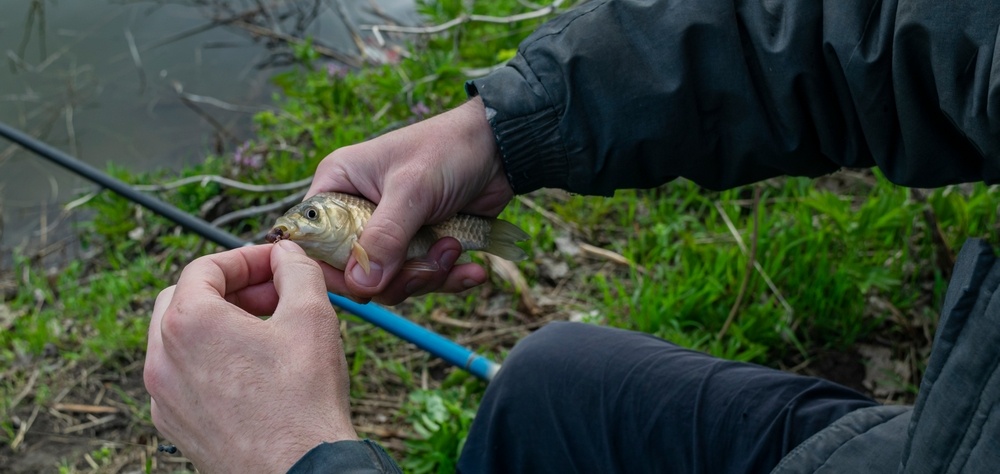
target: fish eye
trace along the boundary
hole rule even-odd
[[[305,217],[310,220],[314,220],[318,218],[318,212],[315,208],[311,207],[305,211]]]

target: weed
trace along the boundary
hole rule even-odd
[[[503,355],[519,337],[548,319],[575,319],[645,332],[722,357],[776,366],[809,363],[820,350],[850,351],[860,340],[886,339],[915,354],[926,349],[947,280],[947,260],[968,236],[998,241],[1000,190],[982,185],[954,186],[920,194],[894,186],[877,173],[849,172],[820,180],[778,179],[756,184],[760,200],[753,200],[753,187],[710,193],[682,179],[653,190],[622,191],[607,199],[541,191],[511,203],[501,216],[530,233],[530,260],[518,265],[543,310],[527,312],[503,281],[458,295],[427,295],[395,308],[408,317],[454,338],[467,337],[484,352]],[[35,366],[97,360],[109,370],[142,358],[147,319],[157,291],[173,281],[179,268],[199,254],[214,250],[195,236],[105,191],[87,203],[91,217],[79,228],[84,247],[99,257],[71,263],[54,273],[21,256],[14,261],[17,288],[4,302],[17,317],[0,335],[0,365],[7,367],[0,395],[6,412]],[[181,177],[217,173],[253,184],[271,184],[307,178],[327,153],[455,106],[465,99],[463,69],[489,67],[512,56],[518,44],[542,19],[512,25],[471,23],[421,40],[399,64],[351,71],[324,64],[307,44],[295,49],[299,65],[274,79],[282,89],[278,109],[255,116],[256,135],[231,156],[214,156],[181,172]],[[398,459],[411,472],[452,472],[485,385],[456,369],[445,369],[398,339],[342,314],[352,382],[352,399],[407,400],[400,413],[415,434]],[[255,193],[198,183],[159,193],[160,197],[188,212],[207,218],[286,197],[281,193]],[[465,13],[469,1],[419,1],[420,12],[436,24]],[[148,403],[110,383],[113,392],[148,431]],[[500,15],[524,11],[518,0],[472,3],[473,12]],[[234,223],[230,230],[251,239],[274,216],[256,216]],[[156,183],[168,179],[163,173],[134,174],[112,167],[110,173],[130,183]],[[43,378],[32,388],[30,402],[40,406],[52,400],[51,381]],[[617,253],[631,264],[580,252],[581,242]],[[3,419],[0,433],[9,443],[17,433],[13,423]],[[755,267],[746,248],[756,243]],[[722,330],[731,312],[736,316],[723,335]],[[912,391],[913,379],[896,382]],[[745,279],[745,295],[736,297]]]

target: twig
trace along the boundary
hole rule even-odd
[[[237,141],[235,137],[227,131],[225,127],[212,116],[205,112],[192,101],[184,95],[183,89],[183,85],[177,81],[172,81],[173,86],[180,100],[193,111],[204,119],[224,138],[234,143]]]
[[[752,205],[753,213],[753,227],[750,253],[741,283],[737,296],[724,324],[718,334],[716,339],[720,340],[724,337],[735,318],[742,303],[749,281],[750,276],[753,270],[753,264],[756,260],[759,231],[759,214],[761,187],[758,185],[754,187],[754,192]]]
[[[283,33],[281,28],[280,23],[271,13],[267,7],[261,0],[255,0],[261,13],[268,21],[272,29],[278,33]]]
[[[144,52],[167,45],[215,28],[220,26],[224,26],[239,20],[253,17],[261,11],[257,7],[227,18],[215,19],[210,22],[163,38],[153,43],[142,46],[138,48],[138,52]],[[123,54],[110,57],[109,62],[114,63],[123,59],[132,53]]]
[[[278,201],[266,205],[256,206],[232,212],[221,216],[212,221],[211,224],[215,226],[220,226],[236,220],[273,211],[284,208],[300,200],[305,195],[306,190],[290,195]]]
[[[233,104],[208,96],[199,95],[186,92],[182,90],[178,90],[178,94],[182,97],[192,102],[200,103],[212,106],[221,109],[235,112],[252,113],[256,113],[265,110],[275,111],[268,107],[244,106]]]
[[[391,16],[384,11],[378,3],[374,0],[368,0],[369,6],[373,14],[381,18],[386,21],[394,24],[399,22]]]
[[[281,41],[289,44],[300,45],[305,43],[305,40],[290,35],[279,33],[251,23],[241,20],[233,21],[233,26],[241,28],[255,35],[269,38]],[[328,47],[314,43],[310,46],[319,54],[334,59],[354,68],[360,67],[363,63],[357,58],[336,51]]]
[[[76,413],[99,414],[109,414],[118,413],[119,409],[114,407],[98,405],[72,404],[73,403],[61,403],[53,405],[53,409],[58,411]]]
[[[18,448],[23,441],[26,434],[33,424],[39,412],[39,405],[35,405],[29,418],[26,422],[21,424],[18,429],[18,432],[14,439],[10,445],[12,451],[17,452]]]
[[[772,292],[786,311],[786,317],[790,320],[794,313],[793,309],[773,282],[767,273],[756,259],[752,259],[754,267],[764,280]],[[744,255],[748,255],[749,252],[743,240],[735,226],[722,207],[720,202],[717,200],[714,204],[721,217],[740,248]]]
[[[66,104],[64,114],[65,118],[67,135],[70,146],[70,150],[73,156],[79,156],[79,152],[76,137],[74,123],[74,108],[71,101]]]
[[[503,280],[511,284],[519,294],[522,303],[531,315],[536,315],[540,314],[541,310],[531,289],[523,275],[514,263],[499,257],[489,254],[485,254],[489,261],[491,270]]]
[[[953,269],[955,262],[955,256],[948,245],[938,220],[924,193],[917,189],[911,187],[910,194],[915,200],[923,205],[923,214],[928,226],[931,231],[931,235],[935,250],[936,264],[939,270],[944,278],[949,278]]]
[[[62,430],[62,434],[70,434],[105,424],[115,420],[117,416],[116,414],[109,414],[109,415],[84,423],[66,428]]]
[[[470,346],[481,341],[492,341],[502,336],[521,331],[530,331],[545,325],[554,320],[554,318],[546,317],[545,318],[519,325],[510,327],[502,328],[477,334],[469,337],[460,337],[455,341],[465,346]]]
[[[356,425],[355,427],[356,431],[372,435],[378,438],[389,438],[412,439],[411,435],[401,431],[372,425]]]
[[[22,38],[22,40],[18,48],[19,56],[24,56],[26,51],[27,47],[34,24],[34,20],[37,12],[40,22],[38,35],[40,42],[40,58],[44,58],[47,56],[45,50],[45,43],[44,2],[41,0],[32,0]]]
[[[430,319],[435,322],[449,326],[465,329],[473,329],[477,327],[475,323],[468,321],[458,320],[447,316],[444,310],[438,308],[431,312]]]
[[[227,178],[217,175],[197,175],[162,184],[150,185],[134,185],[133,188],[139,191],[149,192],[150,191],[162,191],[169,190],[195,183],[199,183],[204,186],[211,182],[214,182],[224,186],[251,192],[268,192],[285,191],[298,189],[309,185],[313,179],[311,176],[297,181],[286,183],[270,185],[258,185],[246,183]]]
[[[572,234],[580,236],[588,237],[585,233],[575,226],[562,219],[560,216],[542,207],[526,196],[520,195],[516,197],[518,201],[526,206],[530,209],[540,214],[555,224]]]
[[[32,373],[30,377],[23,390],[10,401],[8,408],[8,410],[11,410],[17,406],[28,394],[33,389],[39,375],[40,374],[40,370],[36,368]]]
[[[422,27],[415,27],[392,25],[363,25],[362,28],[370,30],[376,34],[381,31],[410,34],[436,34],[466,23],[475,22],[501,24],[508,24],[543,17],[551,14],[557,10],[564,0],[555,0],[552,4],[540,9],[520,14],[501,17],[484,15],[466,14],[438,25]]]
[[[45,60],[30,69],[34,72],[41,72],[71,50],[74,47],[98,31],[102,31],[107,24],[113,21],[119,16],[125,12],[122,8],[120,12],[107,16],[100,22],[80,35],[74,35],[74,41],[63,45],[60,49],[45,58]]]
[[[303,36],[306,29],[317,17],[319,13],[322,1],[323,0],[313,0],[311,9],[306,15],[301,15],[302,11],[300,2],[295,3],[296,8],[299,10],[300,14],[296,20],[296,32],[301,36]]]
[[[133,36],[129,28],[125,28],[124,34],[127,41],[130,53],[139,76],[140,84],[140,96],[144,93],[147,81],[145,73],[142,64],[141,58]]]
[[[584,242],[579,242],[577,245],[582,253],[589,256],[609,261],[618,265],[634,268],[640,273],[645,275],[649,272],[643,267],[636,264],[624,256],[616,252],[589,244]]]
[[[350,21],[350,17],[343,0],[332,0],[341,19],[359,52],[363,60],[367,58],[367,49],[355,25]]]

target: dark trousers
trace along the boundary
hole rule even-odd
[[[487,390],[459,461],[459,470],[464,473],[661,472],[692,473],[768,473],[786,453],[848,412],[877,404],[872,400],[846,387],[816,378],[800,376],[751,364],[722,360],[686,349],[646,334],[577,323],[552,323],[518,343]]]

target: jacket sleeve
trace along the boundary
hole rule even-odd
[[[357,441],[340,441],[332,443],[322,443],[308,452],[291,467],[287,474],[397,474],[403,472],[386,452],[375,442],[366,439]]]
[[[817,176],[845,167],[880,167],[890,180],[903,185],[927,187],[972,181],[1000,182],[1000,2],[993,0],[749,0],[591,0],[553,19],[527,38],[505,68],[466,84],[469,94],[482,96],[514,191],[520,194],[547,186],[585,194],[610,194],[618,188],[652,187],[683,176],[713,190],[727,188],[779,175]]]

